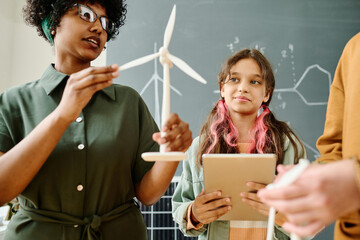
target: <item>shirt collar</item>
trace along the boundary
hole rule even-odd
[[[53,64],[50,64],[43,74],[41,78],[40,77],[40,82],[45,91],[47,95],[50,95],[64,79],[68,78],[70,76],[63,73],[59,72],[55,69]],[[115,96],[115,87],[113,85],[101,90],[101,91],[111,99],[115,101],[116,97]]]
[[[112,85],[108,87],[101,90],[101,91],[111,99],[114,101],[116,100],[115,89],[114,85]]]

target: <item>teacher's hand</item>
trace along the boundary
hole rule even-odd
[[[190,146],[192,142],[192,133],[189,128],[189,124],[181,120],[176,113],[172,113],[167,120],[163,125],[161,131],[166,134],[161,138],[161,133],[153,133],[153,140],[157,142],[159,145],[164,144],[168,144],[165,150],[166,152],[175,151],[180,151],[185,152]]]
[[[58,107],[57,110],[61,118],[67,121],[74,121],[79,115],[83,109],[88,103],[94,94],[98,91],[112,85],[114,78],[118,77],[118,66],[115,64],[110,66],[98,67],[90,67],[76,73],[71,74],[68,80],[63,93],[62,98]]]

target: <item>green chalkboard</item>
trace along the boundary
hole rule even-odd
[[[163,35],[173,4],[177,6],[176,22],[169,50],[174,55],[182,59],[208,81],[208,85],[203,85],[190,78],[175,66],[170,71],[172,89],[171,94],[171,111],[178,113],[183,120],[189,122],[194,136],[198,135],[200,127],[213,105],[219,98],[218,88],[216,80],[222,64],[228,56],[241,49],[251,47],[260,49],[272,64],[276,78],[276,88],[270,108],[278,118],[289,123],[306,145],[310,160],[314,160],[318,155],[316,140],[323,132],[329,89],[341,53],[347,41],[360,30],[360,1],[355,0],[210,0],[137,0],[128,2],[127,21],[116,40],[108,43],[107,62],[121,65],[131,60],[150,54],[159,49],[163,42]],[[121,72],[117,83],[131,86],[139,92],[145,100],[155,119],[159,122],[159,113],[161,109],[162,89],[162,65],[156,60],[135,68]],[[326,232],[315,239],[330,239]]]

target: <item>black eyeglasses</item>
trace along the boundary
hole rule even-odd
[[[85,5],[79,4],[78,3],[73,5],[78,7],[78,14],[82,20],[92,23],[96,21],[99,17],[101,24],[102,28],[107,32],[109,32],[112,28],[112,24],[110,20],[107,17],[103,16],[99,16],[89,7]]]

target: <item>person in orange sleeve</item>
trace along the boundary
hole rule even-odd
[[[286,230],[302,236],[310,236],[321,230],[325,226],[336,220],[334,235],[334,240],[341,240],[360,239],[360,165],[359,161],[360,155],[360,114],[358,110],[360,103],[360,32],[350,40],[345,47],[337,67],[331,89],[329,99],[324,132],[316,143],[321,155],[316,162],[321,164],[312,164],[292,185],[277,189],[259,191],[258,195],[262,201],[274,207],[287,216],[288,222],[283,225]],[[278,166],[280,175],[287,171],[290,167]]]

